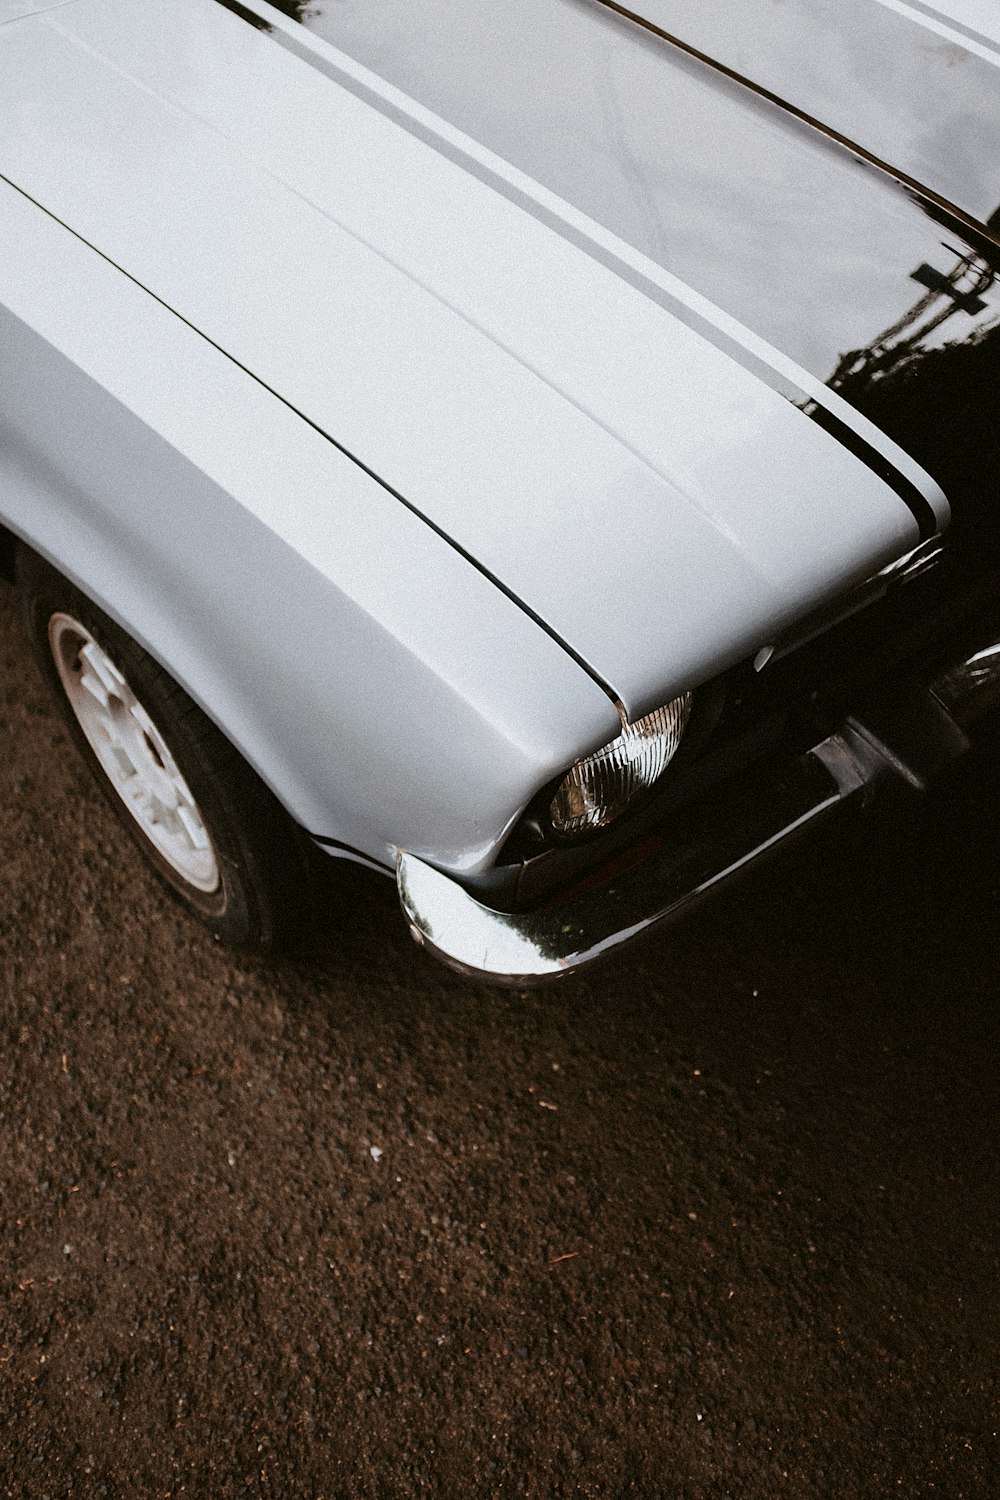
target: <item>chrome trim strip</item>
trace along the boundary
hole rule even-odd
[[[599,874],[559,904],[517,914],[496,911],[479,902],[455,881],[404,850],[398,853],[397,881],[402,907],[415,940],[462,974],[514,986],[566,975],[679,913],[691,903],[864,788],[883,768],[860,760],[846,739],[835,735],[800,758],[759,796],[728,803],[696,840],[672,844],[664,840],[655,854],[602,881]]]
[[[931,684],[931,692],[949,714],[963,726],[1000,704],[1000,643],[992,642],[968,651],[961,660],[940,674]]]
[[[381,874],[394,875],[394,866],[350,844],[332,837],[315,834],[304,828],[303,833],[325,852],[334,857],[340,857],[364,865]]]
[[[641,14],[614,0],[591,0],[596,4],[615,13],[769,103],[807,127],[847,151],[860,162],[894,181],[912,194],[937,208],[974,241],[977,237],[995,247],[1000,246],[1000,237],[986,225],[918,180],[867,150],[858,143],[767,88],[667,31]]]

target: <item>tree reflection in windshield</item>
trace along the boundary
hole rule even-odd
[[[922,263],[909,274],[921,289],[905,312],[864,347],[845,352],[827,384],[896,441],[938,481],[956,511],[958,530],[966,530],[966,511],[974,512],[976,541],[995,546],[1000,537],[1000,436],[994,414],[1000,392],[1000,304],[988,295],[997,287],[1000,253],[991,254],[943,243],[938,266]],[[1000,229],[999,209],[986,223],[993,235]]]

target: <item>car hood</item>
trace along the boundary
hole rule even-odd
[[[114,0],[74,0],[0,27],[0,173],[175,312],[394,491],[558,637],[634,716],[772,642],[802,617],[903,554],[948,517],[943,493],[924,471],[810,370],[800,348],[757,315],[753,329],[701,289],[678,251],[681,276],[583,193],[574,204],[545,182],[545,164],[527,174],[265,7],[241,7],[257,25],[208,0],[170,0],[145,8]],[[857,192],[869,231],[909,251],[937,238],[937,225],[887,178],[858,175],[857,161],[759,111],[752,118],[774,153],[808,158],[811,182],[828,193],[805,214],[820,269],[824,234]],[[729,83],[698,79],[722,112],[732,106]],[[807,301],[801,270],[783,289],[793,307]],[[860,252],[854,269],[862,281],[871,268]],[[756,239],[747,259],[760,275]]]

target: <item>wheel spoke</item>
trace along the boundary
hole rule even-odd
[[[97,647],[96,642],[91,641],[80,650],[80,658],[86,662],[102,683],[108,693],[120,694],[120,690],[124,689],[128,693],[126,681],[110,659]]]
[[[101,726],[106,729],[110,743],[108,748],[110,753],[110,757],[118,767],[122,778],[127,782],[138,774],[127,748],[121,741],[119,737],[111,732],[106,726]]]
[[[140,776],[134,772],[132,776],[125,784],[125,792],[141,821],[146,822],[151,822],[155,821],[154,811],[155,807],[155,799],[149,788]]]
[[[88,668],[83,671],[80,676],[80,685],[85,690],[95,699],[102,709],[107,710],[110,705],[110,695],[106,686],[92,669]]]
[[[210,848],[209,841],[203,824],[184,803],[179,803],[175,810],[178,821],[182,824],[194,849],[200,851]]]

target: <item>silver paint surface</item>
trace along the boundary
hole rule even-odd
[[[596,255],[317,68],[209,0],[170,0],[151,8],[110,0],[81,1],[7,26],[0,44],[0,168],[6,244],[0,275],[6,377],[0,390],[5,520],[54,559],[165,661],[307,826],[382,859],[395,843],[454,871],[481,869],[532,792],[573,759],[614,736],[614,706],[556,641],[576,652],[636,716],[766,645],[803,615],[910,549],[917,528],[900,498],[784,397]],[[427,68],[447,118],[539,181],[539,194],[565,193],[623,264],[659,263],[751,326],[745,341],[803,383],[905,308],[911,266],[934,252],[939,230],[905,194],[607,16],[566,0],[540,11],[519,0],[492,46],[487,11],[462,12],[478,28]],[[401,30],[374,33],[383,72],[418,64]],[[804,270],[783,232],[807,221],[812,244],[834,246]],[[737,256],[719,238],[719,194],[740,237]],[[948,510],[935,484],[899,455],[944,519]],[[564,90],[549,88],[555,59],[574,58]],[[448,539],[508,589],[505,596]]]

